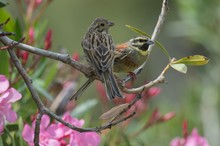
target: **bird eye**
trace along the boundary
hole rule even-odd
[[[102,23],[99,25],[103,27],[103,26],[106,24]]]

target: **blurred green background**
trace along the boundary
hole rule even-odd
[[[203,1],[191,0],[177,0],[175,1],[170,1],[169,5],[170,9],[164,24],[162,28],[158,39],[166,48],[172,57],[179,58],[196,54],[204,55],[210,58],[208,65],[200,67],[189,67],[186,75],[177,72],[173,70],[168,71],[166,78],[169,84],[156,85],[162,89],[162,93],[150,102],[150,109],[158,107],[162,113],[173,111],[177,114],[175,118],[168,122],[153,127],[143,133],[133,141],[139,141],[141,145],[151,145],[155,146],[168,145],[169,141],[176,136],[181,136],[181,124],[184,119],[188,120],[190,130],[195,127],[207,138],[211,146],[216,146],[220,145],[220,124],[219,120],[220,112],[220,89],[220,66],[219,62],[220,58],[220,52],[219,48],[220,44],[220,0]],[[162,0],[158,1],[148,0],[84,0],[54,0],[48,8],[41,19],[48,21],[48,27],[52,29],[53,33],[53,51],[58,51],[59,47],[67,48],[69,54],[77,52],[83,55],[80,43],[91,22],[97,17],[104,17],[110,20],[116,24],[110,31],[115,43],[119,43],[124,42],[138,35],[124,27],[127,24],[134,26],[150,34],[152,34],[160,12]],[[143,84],[143,80],[148,81],[152,80],[157,77],[168,62],[168,60],[159,48],[155,47],[147,65],[144,70],[135,83],[137,86]],[[10,4],[7,8],[12,12],[14,17],[20,17],[16,7],[16,3],[12,0],[8,0]],[[87,99],[97,95],[94,83],[86,92],[83,98]],[[80,83],[85,82],[85,77],[82,76]]]

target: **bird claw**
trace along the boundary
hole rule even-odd
[[[137,77],[135,73],[133,72],[129,72],[128,76],[131,77],[131,81],[133,84],[134,80],[136,80],[137,78]]]

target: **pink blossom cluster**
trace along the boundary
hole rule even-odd
[[[51,123],[50,125],[50,120],[49,116],[45,115],[44,115],[41,122],[40,129],[40,146],[97,146],[100,142],[101,140],[100,135],[94,132],[89,132],[81,133],[77,131],[75,131],[67,127],[60,123]],[[32,126],[25,124],[22,134],[23,139],[31,146],[35,145],[34,144],[33,142],[34,136],[34,129],[36,120],[34,120],[32,124]],[[68,112],[61,118],[65,121],[77,127],[82,127],[84,123],[84,120],[79,120],[75,118],[71,117],[70,113]]]
[[[209,145],[206,139],[198,134],[198,133],[197,129],[193,129],[191,135],[188,136],[184,138],[178,138],[180,137],[175,138],[170,142],[170,146],[209,146]]]
[[[15,122],[17,120],[17,116],[16,112],[12,110],[12,106],[11,103],[13,103],[20,99],[22,97],[20,93],[15,89],[13,88],[9,88],[9,82],[6,77],[7,76],[1,75],[0,76],[0,134],[2,134],[4,130],[5,121],[11,122]]]

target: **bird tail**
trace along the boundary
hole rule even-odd
[[[77,90],[74,94],[69,100],[73,100],[73,99],[77,100],[82,94],[91,84],[92,82],[93,84],[94,78],[90,78],[81,86],[83,87],[79,87],[81,88]]]
[[[111,100],[115,98],[116,97],[124,98],[123,97],[123,95],[121,93],[117,83],[115,79],[111,70],[109,69],[102,73],[103,76],[105,88],[107,95],[108,99]]]

